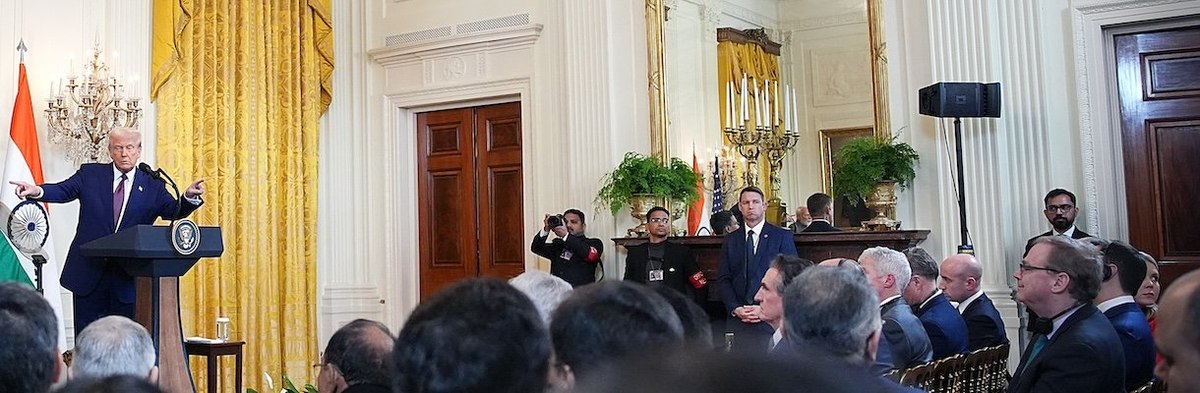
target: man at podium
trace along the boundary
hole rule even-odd
[[[132,128],[115,128],[108,134],[108,148],[112,164],[85,163],[69,178],[61,182],[35,185],[13,180],[18,197],[54,203],[62,203],[78,200],[80,204],[77,229],[65,262],[61,277],[62,286],[72,291],[74,303],[74,328],[78,333],[94,320],[107,315],[121,315],[132,319],[134,315],[135,287],[133,279],[118,265],[108,263],[107,259],[83,257],[79,246],[129,227],[153,223],[157,218],[174,219],[186,217],[203,203],[200,197],[205,191],[202,178],[191,184],[178,202],[167,190],[165,182],[145,166],[137,171],[142,146],[140,130]]]

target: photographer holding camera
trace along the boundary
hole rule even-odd
[[[576,287],[594,282],[596,268],[601,262],[603,243],[600,239],[586,237],[585,233],[586,225],[584,213],[576,209],[568,209],[561,215],[545,215],[543,228],[534,238],[531,247],[532,252],[551,261],[551,274],[561,278]],[[558,237],[549,242],[545,241],[551,231]]]

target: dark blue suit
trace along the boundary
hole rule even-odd
[[[200,206],[183,200],[176,217],[177,201],[167,190],[163,182],[152,178],[148,173],[135,170],[132,181],[125,184],[125,191],[128,196],[119,229],[113,218],[113,205],[114,165],[91,163],[83,165],[69,178],[61,182],[41,185],[44,194],[38,200],[55,203],[60,203],[78,200],[80,204],[76,234],[71,244],[61,276],[61,286],[72,291],[74,298],[74,323],[76,333],[95,320],[106,315],[123,315],[133,319],[134,281],[120,266],[105,259],[87,258],[80,253],[80,247],[88,242],[114,233],[118,230],[142,224],[151,224],[159,217],[166,219],[185,217]]]
[[[890,351],[890,356],[880,356],[881,359],[890,359],[892,363],[888,369],[906,369],[932,360],[932,347],[929,338],[920,321],[912,312],[909,306],[903,302],[903,297],[897,297],[881,306],[883,340],[886,340]]]
[[[1114,344],[1119,339],[1112,326],[1096,307],[1089,304],[1083,306],[1068,317],[1045,345],[1038,356],[1030,360],[1032,344],[1027,347],[1008,387],[1008,392],[1125,392],[1123,351],[1120,346]]]
[[[775,226],[769,223],[763,223],[762,233],[758,237],[758,247],[748,267],[747,264],[747,228],[744,226],[724,237],[718,269],[717,283],[728,316],[739,306],[754,304],[754,297],[760,286],[763,277],[770,266],[770,261],[779,254],[797,255],[792,232]],[[753,324],[742,323],[738,318],[730,316],[727,320],[726,330],[734,333],[734,350],[755,350],[761,352],[766,350],[773,329],[764,322]]]
[[[963,310],[962,317],[966,324],[969,338],[968,350],[972,351],[982,348],[1004,344],[1008,343],[1003,322],[999,313],[990,299],[984,294],[980,294],[980,296]]]
[[[969,338],[966,325],[962,317],[941,292],[937,293],[923,305],[914,310],[914,314],[918,317],[926,332],[932,345],[933,359],[940,359],[954,355],[967,352]]]
[[[1126,389],[1133,390],[1149,382],[1152,376],[1155,365],[1155,348],[1149,325],[1137,304],[1132,302],[1116,305],[1103,313],[1111,323],[1121,341],[1124,354]]]

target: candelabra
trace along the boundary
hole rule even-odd
[[[783,164],[783,159],[794,147],[798,138],[798,134],[790,130],[784,130],[784,132],[778,132],[768,133],[766,137],[761,141],[762,149],[766,149],[770,171],[771,184],[773,195],[779,195],[781,179],[779,177],[779,172],[782,168]]]
[[[68,158],[78,165],[84,162],[96,162],[106,155],[107,136],[112,129],[120,127],[137,127],[141,114],[138,98],[123,98],[124,85],[114,77],[110,77],[108,67],[101,59],[101,50],[96,46],[81,78],[71,74],[65,87],[60,81],[58,87],[51,86],[53,97],[48,99],[48,107],[45,111],[47,122],[51,130],[51,143],[65,145]]]
[[[734,148],[747,162],[744,178],[746,185],[750,186],[754,186],[758,184],[758,160],[761,155],[762,150],[759,142],[769,137],[768,132],[765,127],[751,127],[748,131],[747,126],[744,122],[742,126],[736,127],[725,127],[724,132],[729,141],[733,144]]]

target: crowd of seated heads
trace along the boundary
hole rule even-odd
[[[115,374],[100,378],[94,378],[72,379],[62,387],[55,393],[162,393],[163,391],[145,378],[127,374]]]
[[[509,280],[509,284],[519,290],[532,300],[539,314],[548,326],[551,314],[558,305],[569,296],[573,288],[568,282],[547,272],[536,270],[530,270],[516,276]]]
[[[678,291],[666,286],[657,285],[649,287],[668,302],[677,316],[682,326],[685,340],[689,348],[701,350],[708,350],[713,348],[712,330],[707,313],[693,300],[682,294]]]
[[[74,356],[68,373],[72,379],[98,379],[118,375],[129,375],[146,379],[153,384],[158,380],[154,343],[146,329],[141,325],[123,316],[107,316],[94,321],[81,331],[75,339]]]
[[[62,371],[58,348],[58,327],[56,317],[49,303],[38,293],[24,284],[13,282],[0,282],[0,355],[0,386],[0,391],[40,393],[46,392]]]
[[[865,367],[874,361],[882,326],[878,297],[860,270],[852,267],[833,267],[821,265],[807,269],[798,276],[784,289],[784,301],[785,329],[795,353],[801,354],[818,352],[854,365]]]
[[[369,389],[376,391],[390,391],[391,380],[388,366],[395,342],[391,331],[382,323],[364,319],[357,319],[338,329],[331,337],[325,349],[322,353],[321,368],[318,374],[317,387],[320,392],[340,392],[355,386],[364,393]]]
[[[401,393],[483,392],[537,392],[545,388],[551,348],[546,326],[531,300],[515,288],[500,279],[473,278],[459,281],[439,291],[419,304],[405,323],[396,338],[392,359],[392,392]]]

